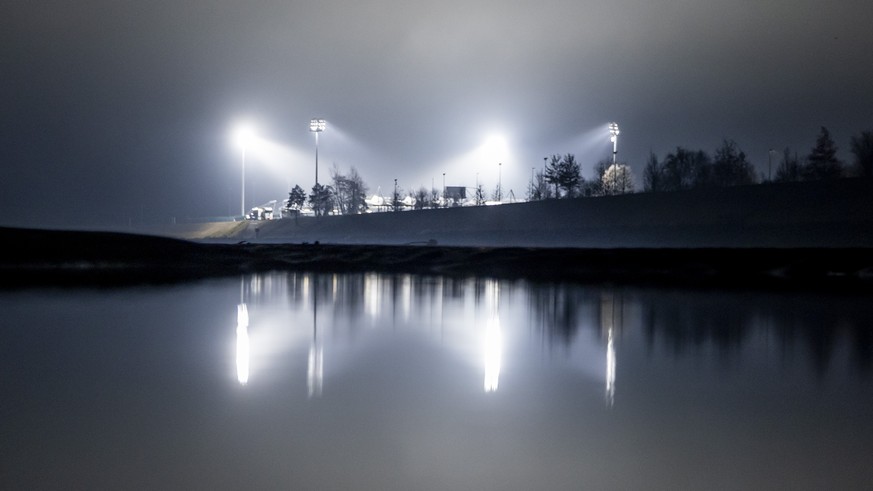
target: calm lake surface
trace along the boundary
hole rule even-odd
[[[0,293],[0,489],[358,489],[519,490],[635,489],[872,489],[873,481],[873,306],[868,295],[693,291],[374,274],[327,275],[276,273],[163,287],[9,291]]]

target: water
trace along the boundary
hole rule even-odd
[[[873,483],[873,363],[873,308],[867,296],[683,291],[393,275],[318,275],[281,273],[165,287],[100,290],[32,290],[0,293],[0,489],[549,489],[869,489]]]

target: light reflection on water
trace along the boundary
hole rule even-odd
[[[275,273],[168,288],[97,291],[36,291],[0,294],[0,306],[7,314],[0,336],[2,488],[96,488],[325,489],[637,489],[718,488],[863,489],[873,478],[866,459],[873,447],[871,357],[873,353],[872,307],[866,296],[684,291],[379,274],[328,275]]]

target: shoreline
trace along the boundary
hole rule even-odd
[[[0,238],[9,250],[0,261],[3,289],[40,286],[115,286],[174,283],[247,274],[275,272],[420,274],[459,277],[480,276],[511,280],[550,281],[666,287],[843,291],[873,292],[873,248],[560,248],[417,245],[256,243],[245,241],[234,243],[207,243],[166,237],[110,232],[85,232],[0,228]]]

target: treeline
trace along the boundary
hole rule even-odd
[[[844,177],[873,177],[873,133],[866,131],[851,138],[850,145],[853,161],[847,164],[836,158],[837,148],[826,127],[822,127],[815,144],[807,155],[803,157],[789,148],[784,148],[774,170],[771,166],[772,160],[768,164],[767,174],[758,177],[745,155],[733,141],[725,140],[712,158],[702,150],[695,151],[681,147],[670,153],[661,161],[652,153],[643,170],[643,190],[649,192],[682,190],[702,187],[743,185],[761,182],[786,182],[836,179]],[[771,160],[776,152],[771,150]]]
[[[725,187],[770,182],[815,181],[851,177],[873,177],[873,131],[864,131],[850,138],[850,150],[854,160],[845,164],[835,156],[838,149],[826,127],[822,127],[814,145],[804,157],[787,147],[779,153],[771,149],[766,173],[758,175],[746,155],[734,140],[725,139],[712,155],[703,150],[694,150],[680,146],[660,159],[652,152],[643,168],[641,187],[643,192],[666,192],[711,187]],[[488,199],[483,185],[478,183],[471,196],[451,194],[443,190],[422,188],[405,192],[396,184],[389,200],[377,196],[379,202],[367,201],[367,185],[354,167],[344,175],[335,164],[331,171],[331,184],[316,184],[308,195],[299,185],[292,188],[284,210],[299,212],[307,206],[316,217],[331,214],[358,214],[369,210],[382,211],[398,211],[406,209],[423,209],[467,205],[485,205]],[[635,178],[628,163],[603,160],[594,167],[594,175],[590,180],[582,177],[581,166],[572,153],[547,157],[542,169],[532,175],[526,195],[528,201],[625,194],[637,191]],[[515,198],[512,192],[507,196],[498,184],[490,195],[492,201],[502,202],[506,197]]]

